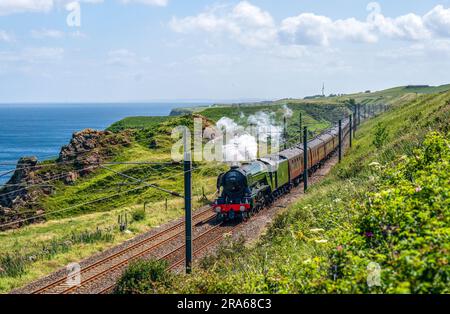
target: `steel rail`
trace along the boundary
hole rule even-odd
[[[113,259],[130,252],[140,246],[153,241],[166,235],[171,232],[184,226],[184,222],[180,222],[175,225],[167,229],[157,233],[136,243],[117,252],[109,256],[105,257],[81,270],[85,273],[93,269],[98,266],[106,263]],[[32,294],[41,294],[48,290],[52,289],[62,284],[66,281],[65,276],[51,283],[32,292]],[[202,211],[196,213],[194,219],[201,217],[209,212],[209,208]],[[178,233],[175,235],[170,237],[171,240],[179,235],[184,233],[184,231]],[[211,215],[211,217],[207,217],[208,221],[216,215]],[[162,242],[168,242],[168,239],[167,239]],[[155,248],[152,245],[151,249]],[[80,288],[77,285],[76,288]],[[85,283],[88,281],[86,279]]]

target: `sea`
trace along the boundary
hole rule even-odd
[[[24,156],[36,156],[40,161],[49,159],[53,159],[57,157],[62,146],[69,143],[73,133],[88,128],[103,130],[115,122],[129,116],[168,116],[173,108],[182,107],[189,107],[206,104],[184,103],[165,103],[87,104],[0,104],[0,184],[5,184],[12,174],[8,172],[14,169],[18,159]]]

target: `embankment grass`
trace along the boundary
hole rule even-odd
[[[152,282],[152,288],[158,292],[209,293],[448,293],[450,278],[448,255],[450,240],[448,225],[450,217],[450,187],[448,183],[450,156],[449,128],[450,114],[450,92],[440,94],[419,96],[399,102],[388,112],[363,124],[359,130],[352,149],[347,151],[345,160],[333,169],[330,175],[321,182],[310,189],[308,193],[279,216],[257,244],[247,247],[240,242],[225,244],[216,257],[205,260],[195,271],[195,276],[181,275],[171,281],[168,287],[166,281],[159,287]],[[380,142],[376,135],[380,127],[386,130],[387,136]]]

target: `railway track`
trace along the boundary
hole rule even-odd
[[[81,286],[70,286],[66,284],[67,278],[65,277],[61,278],[33,291],[32,294],[67,294],[72,293],[81,288],[108,275],[112,271],[126,267],[131,261],[146,255],[153,251],[170,242],[182,237],[184,234],[184,222],[180,222],[169,228],[135,243],[109,256],[105,257],[86,267],[81,270]],[[194,214],[193,219],[195,226],[202,222],[207,222],[214,218],[216,214],[212,214],[209,208]]]
[[[198,256],[209,248],[223,240],[225,234],[229,234],[250,221],[246,220],[246,221],[232,225],[228,225],[224,223],[217,225],[201,234],[193,239],[193,256],[194,258]],[[168,269],[173,271],[182,266],[185,261],[185,244],[183,244],[168,253],[158,258],[159,260],[164,259],[168,261],[169,265]],[[115,281],[97,293],[100,294],[108,294],[113,292],[116,285]],[[262,214],[263,209],[252,216],[252,218],[255,218]],[[288,194],[278,198],[281,199]]]
[[[204,232],[195,238],[193,240],[193,257],[197,256],[213,245],[216,244],[222,240],[225,234],[229,233],[238,228],[241,224],[232,225],[228,225],[220,224]],[[158,258],[159,260],[164,259],[169,262],[169,270],[174,270],[182,265],[185,261],[185,245],[183,244],[166,254]],[[112,283],[97,293],[100,294],[108,294],[113,292],[116,285],[116,283]]]

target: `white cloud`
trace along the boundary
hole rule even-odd
[[[36,39],[50,38],[55,39],[63,38],[64,36],[64,32],[58,30],[50,29],[42,29],[38,30],[32,30],[31,32],[31,36]]]
[[[167,6],[169,0],[119,0],[124,4],[136,3],[140,4],[154,6]]]
[[[280,37],[291,43],[298,44],[315,44],[327,46],[333,39],[348,40],[356,42],[361,42],[372,43],[377,41],[377,37],[372,33],[369,25],[365,23],[352,18],[334,21],[327,17],[318,15],[311,13],[304,13],[297,16],[284,19],[281,24],[280,31]]]
[[[445,9],[442,5],[438,5],[433,9],[425,15],[423,19],[426,26],[435,33],[442,36],[450,36],[450,9]]]
[[[246,1],[242,1],[233,8],[232,13],[232,17],[244,25],[260,27],[274,27],[274,21],[272,17],[268,12],[264,11],[258,7],[255,6]]]
[[[2,0],[0,3],[0,15],[6,15],[15,13],[30,12],[48,12],[53,8],[54,4],[54,0]]]
[[[243,45],[256,47],[268,45],[276,39],[276,31],[275,24],[271,15],[246,1],[242,1],[233,7],[227,6],[214,7],[195,16],[189,16],[181,19],[173,17],[169,25],[175,32],[184,33],[199,31],[210,33],[215,35],[224,34]]]
[[[358,43],[376,43],[382,38],[397,40],[422,41],[440,37],[450,36],[450,9],[446,9],[440,4],[423,16],[411,13],[392,18],[384,16],[381,12],[381,7],[376,3],[370,3],[367,8],[372,11],[366,20],[359,20],[353,17],[334,20],[329,17],[312,13],[304,13],[283,19],[278,26],[270,14],[247,1],[242,1],[234,6],[224,5],[211,8],[197,15],[181,18],[173,17],[169,25],[175,32],[186,33],[200,31],[209,33],[215,36],[225,34],[232,39],[245,46],[272,46],[280,43],[286,45],[311,45],[328,46],[336,42],[348,41]]]
[[[393,39],[416,40],[420,40],[425,39],[430,37],[431,35],[430,31],[425,27],[422,17],[412,13],[406,15],[400,16],[396,18],[392,18],[386,17],[381,14],[375,15],[373,21],[369,24],[373,25],[374,29],[380,33],[380,34]]]
[[[105,0],[0,0],[0,15],[6,15],[18,13],[23,13],[27,12],[36,13],[45,13],[49,12],[55,8],[58,4],[63,5],[72,2],[76,2],[94,4],[103,3]],[[161,2],[167,2],[167,0],[154,0]]]

